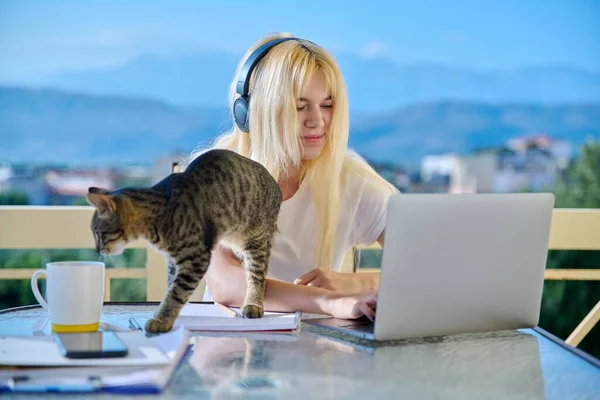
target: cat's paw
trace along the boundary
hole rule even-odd
[[[162,321],[155,318],[151,318],[146,322],[145,327],[145,331],[149,333],[162,333],[167,332],[171,330],[173,324]]]
[[[256,305],[244,305],[241,310],[242,314],[245,318],[259,318],[263,317],[264,313],[263,307]]]

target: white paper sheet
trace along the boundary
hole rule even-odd
[[[198,304],[188,303],[182,309],[178,318],[175,322],[175,327],[183,326],[189,330],[198,331],[264,331],[295,330],[298,328],[300,320],[300,313],[286,313],[266,312],[262,318],[252,318],[234,317],[226,314],[212,304]],[[233,309],[239,312],[238,308]]]
[[[156,347],[150,339],[145,336],[144,332],[137,330],[128,332],[120,332],[116,333],[128,347],[129,353],[127,357],[115,358],[73,359],[66,358],[62,355],[56,342],[49,337],[0,337],[0,365],[11,366],[107,366],[138,366],[165,365],[169,363],[169,357],[160,348]]]

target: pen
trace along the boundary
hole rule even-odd
[[[231,316],[232,317],[240,317],[240,315],[234,310],[220,303],[216,302],[214,302],[215,306],[221,311],[227,315]]]
[[[129,327],[133,330],[143,330],[143,329],[139,324],[135,318],[131,317],[128,321],[129,321]]]

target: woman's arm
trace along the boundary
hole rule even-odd
[[[359,273],[349,272],[338,272],[316,268],[295,279],[294,284],[309,287],[317,287],[333,291],[337,293],[349,295],[369,292],[378,291],[380,272]]]
[[[326,314],[341,318],[357,318],[365,315],[372,319],[374,315],[372,310],[376,301],[376,296],[368,294],[360,296],[351,296],[316,287],[296,285],[267,277],[264,300],[264,309],[268,311],[294,312],[299,311],[309,313]],[[240,261],[228,250],[218,244],[213,251],[210,266],[205,276],[205,280],[215,301],[230,306],[238,307],[242,304],[246,291],[246,282],[245,271],[241,266]]]
[[[334,291],[339,293],[348,294],[369,292],[378,291],[379,287],[380,272],[374,272],[348,273],[331,271],[317,268],[310,271],[297,278],[293,283],[297,285],[304,285],[310,287],[318,287]],[[384,230],[376,241],[383,247],[385,230]]]

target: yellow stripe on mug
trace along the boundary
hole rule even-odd
[[[99,322],[96,323],[79,325],[60,325],[52,323],[52,331],[56,333],[65,333],[88,332],[93,332],[98,331],[99,327]]]

